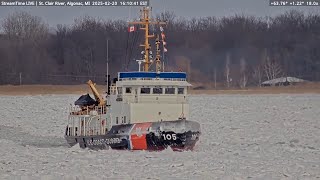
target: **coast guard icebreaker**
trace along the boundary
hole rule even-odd
[[[149,35],[149,25],[152,24],[160,25],[165,23],[150,21],[150,7],[144,7],[141,11],[141,16],[140,21],[130,23],[141,25],[140,29],[145,31],[144,53],[144,59],[139,61],[139,71],[133,72],[119,72],[113,83],[108,87],[106,100],[99,94],[92,81],[87,81],[96,99],[92,99],[88,94],[80,97],[71,108],[65,133],[65,138],[70,146],[79,144],[81,148],[100,149],[110,148],[115,149],[142,150],[161,150],[170,147],[174,150],[192,150],[199,138],[200,134],[200,123],[189,120],[189,108],[187,92],[188,86],[192,86],[187,82],[187,74],[184,72],[164,72],[161,67],[160,43],[164,41],[164,36],[160,41],[159,34],[156,38],[156,56],[153,61],[150,56],[151,53],[149,41],[154,35]],[[153,72],[149,69],[154,62],[157,69]],[[142,72],[140,69],[141,62],[144,66]]]

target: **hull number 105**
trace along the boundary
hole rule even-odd
[[[177,139],[176,134],[164,134],[162,135],[164,140],[176,140]]]

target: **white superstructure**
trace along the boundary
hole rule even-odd
[[[110,87],[110,94],[107,100],[111,105],[110,113],[112,113],[113,118],[112,124],[139,123],[146,122],[169,121],[181,119],[188,119],[189,115],[189,105],[187,99],[187,87],[191,85],[186,80],[186,74],[178,72],[173,73],[163,72],[156,73],[152,72],[122,72],[118,74],[118,80],[114,85]]]

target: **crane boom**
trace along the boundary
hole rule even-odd
[[[95,86],[97,84],[93,83],[90,79],[87,83],[89,86],[91,90],[92,91],[96,101],[97,101],[99,106],[104,106],[106,104],[104,100],[97,90]]]

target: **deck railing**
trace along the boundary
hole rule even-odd
[[[72,118],[68,119],[68,125],[66,131],[66,135],[71,136],[85,136],[90,135],[88,136],[95,135],[101,135],[106,133],[106,126],[107,128],[106,120],[99,118],[100,120],[95,119],[99,117],[89,117],[81,118],[82,117]],[[101,122],[102,121],[105,123],[101,124]]]
[[[102,114],[106,114],[106,108],[103,106],[95,106],[93,107],[89,106],[85,106],[81,108],[78,106],[73,106],[71,105],[69,109],[70,115],[89,115]]]

